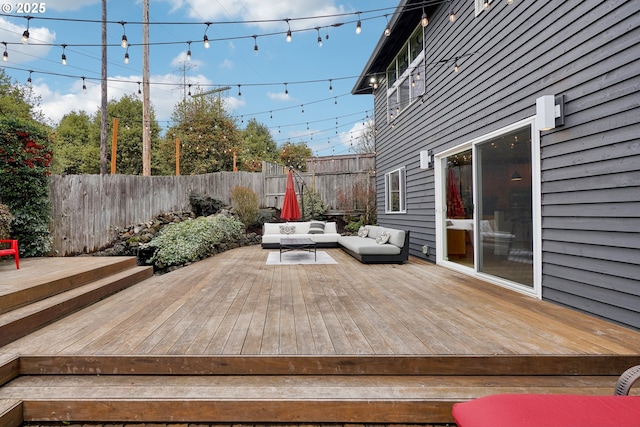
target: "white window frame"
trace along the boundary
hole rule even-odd
[[[474,0],[475,6],[475,15],[476,17],[480,15],[485,9],[484,8],[484,0]],[[493,2],[493,0],[488,0],[490,7]]]
[[[439,153],[435,154],[435,169],[434,178],[435,182],[436,220],[436,263],[446,267],[460,272],[478,277],[488,282],[540,299],[542,298],[542,239],[541,216],[541,181],[540,158],[540,132],[535,123],[535,116],[533,116],[491,132]],[[519,129],[526,126],[530,126],[532,130],[532,188],[533,240],[534,262],[533,270],[534,284],[533,288],[515,285],[511,282],[478,271],[476,266],[471,268],[446,260],[443,252],[445,235],[446,207],[443,172],[445,167],[445,159],[453,154],[470,149],[474,149],[474,158],[477,145],[506,133]],[[474,198],[478,184],[476,181],[477,177],[476,165],[474,164],[473,178]],[[479,241],[477,228],[473,240]],[[478,212],[474,212],[474,219],[478,217]],[[474,244],[474,248],[478,251],[479,245]],[[478,254],[474,254],[474,259],[478,259]]]
[[[406,167],[402,166],[385,174],[385,213],[394,214],[401,213],[406,213]],[[398,194],[398,201],[399,203],[398,210],[392,210],[391,202],[394,189]],[[393,174],[398,174],[398,188],[396,189],[391,187],[392,177]]]
[[[410,41],[417,30],[421,30],[423,44],[419,54],[414,58],[410,62],[407,69],[392,82],[388,79],[388,71],[385,75],[387,82],[387,122],[389,123],[396,119],[399,115],[424,94],[426,86],[424,83],[426,70],[425,69],[424,34],[424,28],[420,25],[413,32],[401,50],[394,58],[392,62],[397,65],[397,60],[404,48],[410,56],[411,45]],[[402,104],[399,98],[400,88],[405,82],[408,86],[409,92],[409,100],[406,104]],[[419,86],[413,84],[414,75],[420,75],[421,81]],[[393,96],[395,99],[395,103],[390,102]]]

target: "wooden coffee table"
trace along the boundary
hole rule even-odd
[[[282,259],[282,253],[292,251],[299,250],[306,251],[314,253],[314,262],[317,261],[317,245],[315,241],[309,238],[283,237],[280,241],[279,249],[280,253],[280,262]]]

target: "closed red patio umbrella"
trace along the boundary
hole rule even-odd
[[[285,195],[280,217],[287,221],[293,220],[297,220],[301,218],[301,213],[299,207],[294,185],[293,174],[291,170],[289,170],[286,186]]]

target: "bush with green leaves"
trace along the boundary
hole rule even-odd
[[[319,194],[315,190],[311,189],[306,189],[303,194],[303,201],[304,209],[303,216],[305,220],[321,219],[325,216],[326,212],[326,208]]]
[[[140,247],[147,248],[155,248],[155,253],[148,263],[153,263],[159,268],[181,265],[211,256],[215,253],[216,245],[238,239],[243,233],[243,224],[235,218],[227,215],[220,214],[214,216],[202,217],[168,225],[154,238],[147,244]]]
[[[51,247],[51,238],[49,228],[51,213],[49,194],[49,171],[52,155],[50,138],[47,129],[33,122],[6,116],[0,118],[0,201],[8,206],[14,217],[12,224],[12,238],[20,240],[20,254],[27,257],[48,255]]]
[[[10,239],[10,227],[13,217],[10,212],[8,207],[4,204],[0,204],[0,240],[5,239]]]
[[[246,187],[236,186],[231,189],[231,196],[232,204],[236,213],[242,222],[247,227],[256,224],[259,214],[259,202],[257,194],[251,189]]]

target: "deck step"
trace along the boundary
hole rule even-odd
[[[52,265],[52,271],[35,277],[31,276],[32,271],[27,267],[31,261],[40,264],[54,263],[55,259],[51,258],[27,259],[23,260],[23,269],[18,271],[11,270],[4,273],[10,290],[0,293],[0,314],[5,313],[52,296],[86,284],[107,276],[123,271],[136,266],[137,262],[136,257],[120,257],[100,258],[84,257],[76,259],[77,269],[72,265],[67,269],[56,270]],[[27,282],[31,284],[28,286],[18,286]],[[38,270],[32,272],[37,274]]]
[[[36,302],[16,308],[0,315],[0,346],[5,345],[65,316],[71,313],[94,303],[110,295],[135,284],[152,276],[153,272],[152,267],[140,266],[132,266],[128,261],[118,265],[118,268],[102,269],[100,273],[107,276],[96,280],[93,274],[94,281],[80,285],[63,285],[71,288],[63,292],[58,292],[61,287],[56,286],[56,292],[47,298],[39,298]],[[124,265],[126,269],[122,269]]]
[[[595,395],[611,395],[621,368],[640,363],[640,356],[469,356],[379,357],[337,356],[79,356],[6,355],[0,373],[8,380],[0,389],[0,401],[21,403],[21,413],[25,422],[161,423],[206,423],[263,424],[267,423],[432,424],[452,423],[451,408],[457,402],[496,393],[551,393]]]
[[[611,394],[617,377],[581,377],[561,376],[541,377],[481,376],[335,376],[258,375],[250,376],[141,376],[119,375],[89,376],[64,375],[60,376],[23,376],[4,386],[0,391],[0,399],[15,399],[23,402],[25,421],[174,422],[269,423],[394,423],[412,424],[452,423],[451,408],[454,403],[485,395],[499,393],[567,393],[592,395]]]

